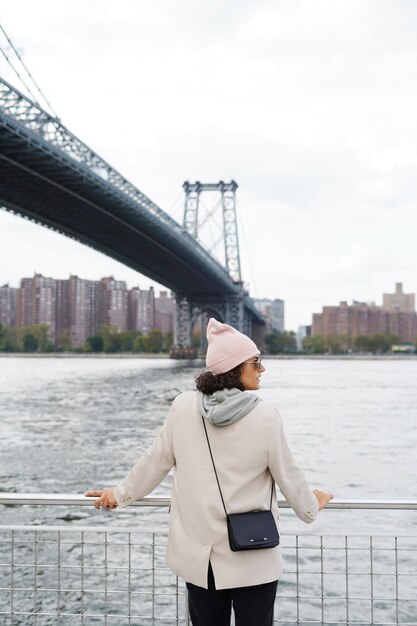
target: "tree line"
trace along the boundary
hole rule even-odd
[[[361,335],[354,337],[347,335],[316,335],[307,337],[303,339],[302,344],[303,350],[312,354],[340,354],[361,353],[384,354],[390,352],[393,346],[399,343],[399,337],[391,334],[375,334],[369,336],[365,335]]]
[[[302,342],[302,349],[298,350],[295,332],[279,332],[275,331],[265,336],[264,339],[268,354],[291,354],[295,353],[316,354],[342,354],[361,353],[384,354],[390,352],[393,346],[399,344],[399,337],[392,334],[375,334],[370,336],[364,335],[360,335],[355,337],[347,335],[317,335],[305,337]],[[417,351],[417,338],[414,346]]]
[[[87,338],[82,347],[72,347],[69,331],[62,332],[54,345],[49,338],[47,324],[31,326],[13,327],[0,327],[0,352],[12,352],[47,353],[64,351],[82,353],[169,353],[173,346],[173,332],[164,334],[158,329],[151,330],[146,334],[133,330],[121,331],[115,325],[103,325],[99,332]],[[399,343],[399,336],[387,334],[377,334],[370,336],[361,335],[356,337],[345,335],[317,335],[305,337],[302,342],[302,350],[298,349],[295,332],[291,331],[279,332],[275,331],[266,335],[264,339],[267,354],[293,354],[297,353],[312,354],[339,354],[362,353],[385,354],[391,351],[392,346]],[[200,334],[196,331],[193,335],[193,346],[196,350],[200,344]]]
[[[120,331],[116,325],[103,325],[98,333],[87,338],[83,346],[74,348],[71,343],[70,333],[66,330],[57,338],[56,343],[52,343],[48,335],[48,328],[46,324],[39,325],[16,327],[0,327],[0,352],[11,352],[48,353],[65,351],[79,353],[120,353],[124,352],[139,353],[162,353],[169,352],[173,344],[173,332],[164,334],[158,329],[151,330],[146,334],[134,330]]]

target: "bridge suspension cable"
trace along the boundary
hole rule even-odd
[[[8,35],[2,25],[0,23],[0,30],[3,34],[12,50],[34,86],[50,110],[57,119],[60,119],[54,109],[27,67],[18,51]],[[39,107],[41,104],[13,64],[6,52],[0,47],[1,52],[17,77],[34,100]]]
[[[251,255],[246,234],[245,224],[243,216],[243,211],[241,211],[239,206],[239,202],[237,199],[236,204],[239,215],[239,229],[242,236],[242,240],[244,245],[245,251],[245,258],[247,262],[249,272],[252,282],[248,282],[250,286],[250,290],[253,290],[255,297],[259,299],[259,292],[257,286],[255,274],[253,268]]]

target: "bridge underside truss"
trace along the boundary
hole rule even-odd
[[[180,303],[184,295],[192,305],[207,298],[216,302],[226,302],[239,298],[245,311],[240,317],[251,316],[257,324],[263,324],[263,319],[250,298],[219,263],[212,258],[187,231],[63,126],[55,119],[0,78],[0,206],[30,219],[104,253],[172,290]],[[178,332],[179,341],[184,333]]]

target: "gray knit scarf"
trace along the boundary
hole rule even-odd
[[[204,394],[198,390],[197,392],[200,414],[209,422],[218,426],[227,426],[241,419],[251,411],[260,400],[257,396],[241,391],[236,388],[231,389],[224,389],[209,395]]]

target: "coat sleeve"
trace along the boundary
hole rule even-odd
[[[155,440],[139,459],[126,476],[114,489],[114,494],[118,505],[124,507],[148,494],[159,485],[166,476],[175,463],[172,438],[172,426],[171,422],[173,409],[172,405],[163,425],[157,434]]]
[[[284,432],[282,421],[278,413],[274,408],[273,413],[271,431],[268,454],[268,465],[274,479],[278,485],[287,502],[301,520],[307,523],[311,523],[316,518],[319,508],[317,499],[311,490],[300,467],[296,463],[289,449]]]

